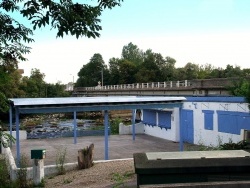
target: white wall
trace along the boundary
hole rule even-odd
[[[218,146],[219,142],[226,143],[230,140],[234,142],[238,142],[242,140],[243,140],[243,130],[241,130],[241,134],[240,135],[218,132],[218,118],[216,111],[218,110],[223,111],[244,112],[249,112],[248,108],[247,103],[236,103],[214,102],[184,102],[183,107],[183,109],[186,109],[193,110],[194,124],[194,144],[203,144],[207,146]],[[214,111],[213,122],[213,130],[205,130],[204,127],[204,113],[202,113],[202,110],[212,110]]]
[[[156,126],[153,127],[151,126],[146,125],[144,126],[145,134],[161,138],[173,141],[179,141],[179,108],[174,108],[172,112],[171,119],[171,129],[167,129],[167,130],[164,128],[161,129],[160,127]],[[168,110],[170,109],[166,109],[164,110]]]
[[[133,134],[133,129],[132,125],[125,125],[122,123],[120,123],[119,126],[119,135],[129,135]],[[135,126],[135,134],[144,134],[144,124],[142,123],[136,123]]]
[[[241,135],[232,134],[228,133],[218,132],[218,119],[217,110],[222,111],[240,112],[249,113],[248,104],[246,103],[221,102],[220,102],[183,102],[183,109],[189,110],[193,110],[194,136],[194,144],[200,144],[208,146],[218,146],[218,144],[229,143],[227,142],[232,141],[236,143],[244,139],[244,130],[241,130]],[[146,125],[144,126],[145,134],[177,142],[179,141],[179,109],[174,107],[171,117],[171,129],[162,129],[157,126],[150,126]],[[213,130],[206,130],[204,127],[204,114],[201,110],[210,110],[214,111],[213,118]],[[170,108],[165,110],[171,110]]]

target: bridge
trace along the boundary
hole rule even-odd
[[[200,79],[194,80],[172,81],[161,82],[141,83],[126,84],[116,85],[106,85],[102,86],[100,85],[93,87],[75,87],[73,91],[73,95],[78,97],[83,96],[120,96],[124,95],[129,96],[153,96],[151,95],[158,96],[230,96],[228,89],[228,87],[233,85],[233,82],[240,79],[234,78],[216,78],[214,79]]]

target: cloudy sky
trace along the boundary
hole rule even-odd
[[[19,63],[19,68],[23,68],[25,72],[24,74],[29,76],[32,68],[36,68],[46,75],[45,81],[49,83],[54,83],[58,82],[67,83],[77,79],[77,74],[84,64],[88,63],[91,57],[96,53],[100,53],[107,65],[111,57],[121,58],[122,47],[131,42],[143,50],[152,49],[154,52],[161,53],[164,57],[169,56],[176,59],[176,67],[183,67],[186,63],[190,62],[198,64],[211,64],[216,67],[220,67],[225,68],[227,64],[240,66],[242,68],[250,68],[250,0],[124,0],[121,7],[116,7],[111,10],[105,10],[101,17],[103,30],[101,32],[101,37],[96,39],[79,38],[79,39],[69,36],[62,38],[56,38],[56,32],[46,28],[41,29],[34,32],[34,36],[35,42],[30,45],[32,48],[31,53],[27,55],[28,61]]]

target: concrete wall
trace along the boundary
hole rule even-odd
[[[145,134],[161,138],[173,141],[179,141],[179,109],[177,108],[173,108],[175,109],[166,109],[164,110],[172,111],[171,118],[171,129],[167,129],[161,128],[157,126],[157,122],[156,121],[156,126],[153,126],[145,125]]]
[[[132,126],[133,125],[125,125],[122,123],[120,123],[119,126],[119,134],[122,135],[131,135],[133,133]],[[135,124],[135,134],[144,134],[144,124],[140,123],[136,123],[138,124]]]
[[[194,144],[200,144],[208,146],[218,146],[219,144],[228,143],[229,141],[238,142],[244,139],[244,127],[240,130],[239,134],[220,132],[218,128],[218,111],[221,112],[231,113],[233,117],[237,113],[241,113],[247,117],[240,117],[248,119],[249,123],[250,117],[248,106],[248,104],[244,102],[244,98],[236,97],[189,97],[183,104],[183,110],[191,110],[193,113],[193,129],[194,127],[193,136],[194,140],[193,141]],[[179,141],[179,109],[174,107],[171,117],[171,129],[161,129],[157,124],[157,118],[156,121],[156,126],[151,126],[145,125],[145,134],[151,135],[157,137],[177,142]],[[213,129],[209,130],[205,129],[205,121],[204,114],[203,110],[213,111]],[[238,121],[235,126],[239,128],[240,126]],[[247,129],[250,130],[250,122]],[[224,122],[228,124],[231,122]],[[167,110],[172,110],[170,109],[164,109]]]
[[[234,142],[238,142],[242,140],[243,140],[244,132],[242,129],[240,135],[228,133],[219,132],[218,129],[218,115],[217,111],[238,112],[250,113],[248,108],[247,103],[222,102],[184,102],[183,107],[183,109],[193,110],[194,134],[194,144],[203,144],[209,146],[217,146],[220,142],[225,143],[229,142],[231,140]],[[204,114],[201,110],[210,110],[214,111],[213,118],[213,130],[208,130],[204,129]]]
[[[19,139],[22,140],[26,140],[27,138],[27,134],[26,130],[20,130],[19,133]],[[16,140],[16,131],[12,131],[12,135]],[[9,134],[11,133],[8,131],[3,131],[5,132]]]

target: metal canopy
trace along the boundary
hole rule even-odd
[[[90,111],[109,110],[132,109],[136,109],[159,108],[168,108],[179,107],[186,98],[182,97],[146,97],[120,96],[118,97],[78,97],[56,98],[16,98],[10,99],[11,104],[13,108],[18,108],[19,112],[23,114],[42,113],[52,113],[82,111]]]
[[[109,159],[108,154],[108,110],[112,110],[131,109],[133,112],[132,124],[133,130],[133,140],[135,140],[135,109],[155,109],[172,108],[176,107],[181,108],[182,104],[186,99],[185,97],[148,97],[126,96],[115,96],[110,97],[79,97],[57,98],[15,98],[9,99],[11,108],[10,109],[10,133],[12,136],[12,110],[15,109],[16,123],[16,130],[17,160],[20,161],[20,152],[19,129],[19,114],[46,113],[74,112],[74,142],[76,145],[76,139],[77,135],[76,130],[76,112],[81,111],[104,111],[105,140],[105,160]],[[183,148],[182,140],[180,140],[180,148]]]

